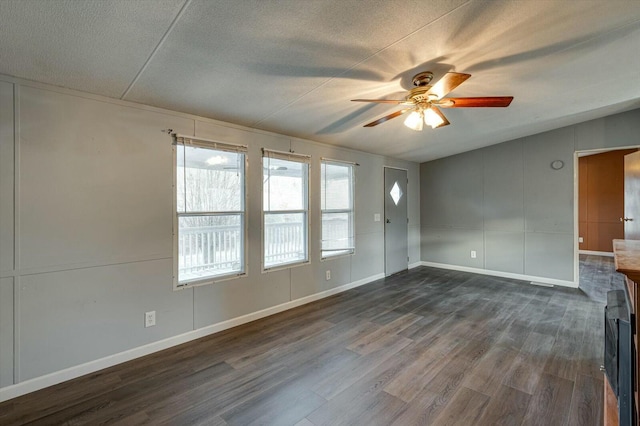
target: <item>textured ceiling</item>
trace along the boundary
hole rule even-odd
[[[416,161],[429,160],[631,109],[640,106],[640,0],[595,1],[539,0],[516,1],[416,0],[220,0],[0,0],[0,73],[198,115],[308,139]],[[449,96],[515,96],[513,103],[506,109],[444,109],[451,126],[415,132],[403,126],[401,118],[368,129],[362,125],[400,108],[389,105],[374,105],[349,102],[356,98],[400,98],[409,87],[414,73],[431,70],[436,80],[449,70],[473,74]]]

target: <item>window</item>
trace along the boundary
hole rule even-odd
[[[322,158],[321,165],[321,211],[322,231],[321,254],[322,258],[346,254],[353,254],[355,245],[354,228],[354,164],[346,163]]]
[[[297,154],[263,150],[263,269],[267,270],[276,267],[308,262],[308,191],[309,157]]]
[[[177,286],[199,283],[210,282],[222,277],[236,276],[245,273],[245,163],[246,147],[200,140],[178,136],[176,140],[176,225],[177,231],[176,246],[177,254],[174,264],[174,277]]]

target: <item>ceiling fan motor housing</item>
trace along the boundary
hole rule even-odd
[[[413,78],[413,82],[414,86],[419,87],[423,87],[429,85],[433,78],[433,73],[429,71],[425,71],[427,72],[423,72],[416,74]]]
[[[428,93],[432,86],[428,85],[424,86],[420,86],[416,87],[410,90],[406,98],[409,101],[411,101],[417,104],[423,102],[427,102],[431,101],[435,99],[435,95],[431,95]]]

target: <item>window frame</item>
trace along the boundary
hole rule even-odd
[[[355,174],[357,163],[329,158],[322,157],[320,160],[320,215],[320,260],[323,261],[346,256],[351,256],[355,255],[356,251],[355,212],[355,183],[356,179]],[[350,169],[350,187],[351,195],[350,199],[351,209],[322,209],[324,194],[322,188],[323,172],[325,164],[334,164],[342,166],[348,166]],[[351,213],[350,227],[352,234],[353,248],[346,250],[341,250],[334,254],[325,255],[322,245],[323,243],[323,217],[325,213],[331,214],[340,213]]]
[[[187,136],[174,133],[172,146],[173,168],[173,225],[172,229],[173,239],[173,289],[178,290],[207,285],[248,276],[248,231],[247,208],[248,197],[247,184],[248,156],[248,147],[244,145],[228,143],[215,140]],[[199,147],[205,149],[243,154],[244,158],[242,162],[243,173],[242,192],[242,209],[237,211],[187,212],[178,212],[178,150],[180,146],[189,147]],[[179,217],[209,216],[210,217],[236,215],[240,215],[242,234],[241,263],[242,267],[241,271],[234,272],[180,281],[179,276]]]
[[[311,168],[311,155],[262,148],[261,169],[261,177],[262,181],[261,190],[261,272],[264,273],[311,264],[310,247],[309,243],[311,218],[310,215],[310,190]],[[273,158],[288,161],[296,162],[306,165],[306,175],[303,180],[303,200],[305,205],[305,209],[291,210],[281,210],[265,211],[264,173],[265,165],[265,158]],[[268,266],[265,265],[266,247],[265,241],[266,225],[265,217],[276,214],[303,214],[307,223],[303,225],[304,241],[305,259]]]

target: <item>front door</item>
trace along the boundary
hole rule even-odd
[[[624,156],[624,183],[625,199],[624,203],[625,207],[624,213],[625,217],[620,219],[624,221],[624,231],[625,239],[640,240],[640,151],[630,154]]]
[[[384,235],[385,247],[385,275],[388,276],[400,271],[408,269],[408,220],[407,197],[407,171],[399,169],[385,167],[384,172],[384,189],[385,193],[384,198],[385,231]]]

